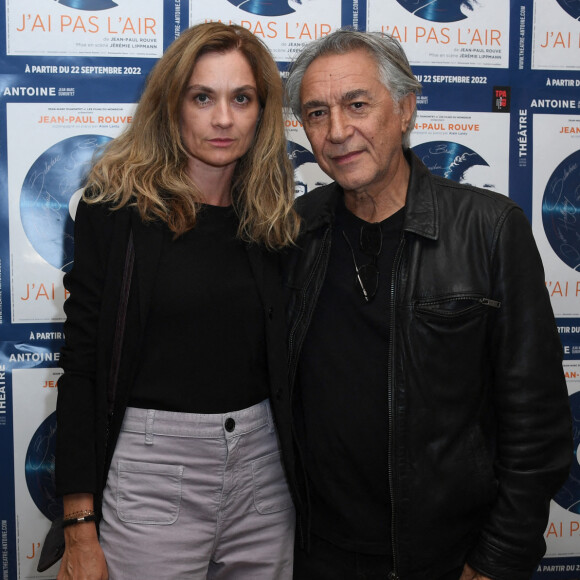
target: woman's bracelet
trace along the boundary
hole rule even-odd
[[[94,513],[89,515],[73,518],[63,519],[62,526],[64,528],[69,526],[87,522],[96,522],[96,516]]]
[[[84,509],[86,510],[81,510],[66,514],[63,517],[64,520],[81,517],[82,516],[95,515],[95,511],[92,509]]]

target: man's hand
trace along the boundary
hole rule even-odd
[[[462,574],[459,580],[491,580],[489,577],[481,575],[472,568],[467,564],[465,564]]]

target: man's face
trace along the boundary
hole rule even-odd
[[[415,94],[407,95],[396,105],[389,92],[380,81],[378,68],[374,60],[364,49],[341,55],[326,55],[315,59],[307,69],[301,85],[301,97],[303,125],[317,161],[323,170],[342,186],[345,192],[366,192],[374,194],[388,190],[400,174],[401,164],[405,163],[402,147],[402,137],[407,127],[415,105]]]

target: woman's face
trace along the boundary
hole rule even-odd
[[[195,179],[203,178],[204,172],[220,169],[232,174],[237,162],[251,147],[260,113],[260,106],[255,78],[248,62],[241,52],[235,50],[225,53],[208,53],[200,57],[194,68],[185,92],[181,112],[180,126],[183,143],[189,154],[188,172]]]

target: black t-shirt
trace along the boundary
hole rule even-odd
[[[129,404],[136,407],[195,413],[222,413],[247,408],[269,397],[263,309],[244,244],[236,236],[238,222],[232,208],[207,205],[202,207],[196,227],[174,241],[168,228],[165,232],[160,263],[145,332],[139,368]]]
[[[378,257],[379,283],[375,297],[367,304],[357,283],[353,256],[344,235],[349,239],[358,267],[371,262],[372,258],[361,250],[359,240],[361,226],[368,224],[347,210],[342,201],[337,212],[327,273],[303,348],[298,369],[298,389],[301,413],[299,430],[311,494],[313,532],[347,550],[373,554],[390,554],[391,514],[387,466],[388,440],[388,368],[390,289],[395,253],[400,241],[404,213],[403,209],[381,222],[382,248]]]

